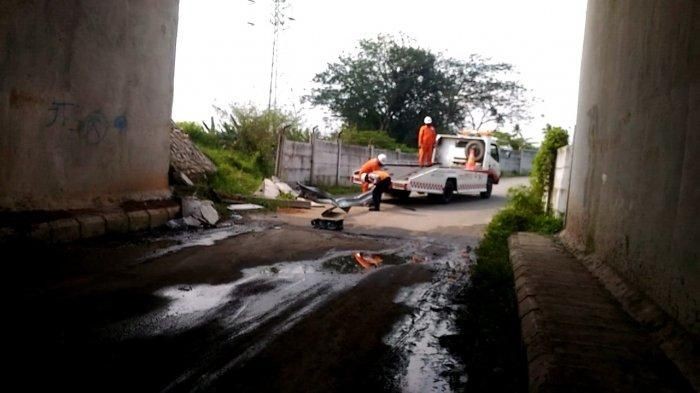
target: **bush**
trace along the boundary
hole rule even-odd
[[[529,231],[547,234],[558,232],[562,227],[562,221],[544,212],[540,198],[528,186],[509,189],[507,206],[496,214],[485,230],[485,234],[476,251],[477,261],[472,267],[471,282],[462,295],[467,310],[457,319],[461,329],[467,338],[465,344],[465,362],[469,376],[468,391],[527,391],[527,365],[525,356],[521,350],[521,342],[519,322],[512,270],[509,260],[508,236],[519,231]]]
[[[568,132],[564,129],[560,127],[553,127],[547,123],[544,131],[545,137],[539,150],[533,161],[531,176],[531,181],[533,192],[538,199],[542,200],[545,191],[549,193],[552,189],[554,177],[554,171],[556,162],[557,149],[564,146],[568,145]]]

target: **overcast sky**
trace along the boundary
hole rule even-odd
[[[301,109],[307,126],[319,125],[323,131],[329,131],[323,121],[324,111],[301,105],[299,98],[310,91],[312,77],[342,53],[353,52],[359,39],[376,37],[380,33],[396,34],[403,33],[413,38],[419,46],[457,58],[465,58],[473,52],[497,61],[514,64],[519,80],[541,101],[532,108],[533,121],[523,127],[528,137],[538,141],[545,123],[560,125],[573,131],[576,115],[578,84],[586,6],[586,0],[439,0],[425,1],[403,0],[287,0],[289,16],[295,18],[280,35],[279,67],[277,101],[279,106]],[[230,103],[252,103],[262,108],[267,106],[271,53],[272,29],[269,23],[272,0],[180,0],[173,114],[174,120],[206,120],[213,114],[212,105],[226,105]]]

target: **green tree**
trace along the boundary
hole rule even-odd
[[[379,148],[392,150],[399,149],[405,152],[411,152],[416,151],[404,144],[397,143],[386,131],[376,130],[366,130],[344,129],[340,134],[340,138],[344,144],[363,145],[365,146],[372,145]],[[333,139],[337,138],[338,134],[335,134]]]
[[[326,106],[345,121],[347,125],[362,130],[377,130],[386,131],[398,142],[416,146],[417,129],[426,115],[431,116],[441,133],[463,127],[466,122],[476,129],[489,123],[500,124],[526,117],[527,102],[524,88],[516,82],[504,80],[503,76],[512,70],[512,66],[504,63],[489,63],[486,59],[473,55],[466,61],[444,58],[425,49],[412,46],[406,38],[398,40],[390,36],[380,36],[375,39],[360,40],[358,53],[339,57],[338,61],[328,64],[326,70],[316,75],[314,79],[317,86],[307,98],[313,104]]]
[[[493,134],[494,137],[500,146],[510,146],[514,150],[532,149],[535,146],[526,138],[525,138],[519,125],[516,125],[511,133],[500,131],[494,131]]]

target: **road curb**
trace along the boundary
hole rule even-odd
[[[95,238],[109,234],[121,234],[158,228],[166,224],[169,220],[177,217],[180,213],[180,205],[125,211],[121,209],[102,212],[76,214],[68,217],[26,224],[15,224],[15,226],[0,226],[0,239],[9,239],[26,238],[43,242],[56,243],[63,243],[86,239]]]
[[[627,300],[618,301],[614,295],[631,296],[632,288],[622,285],[619,278],[613,278],[613,272],[598,261],[580,259],[551,237],[528,233],[516,233],[508,239],[522,338],[527,356],[530,392],[601,391],[634,392],[639,391],[662,391],[671,385],[688,390],[694,385],[695,369],[700,362],[689,362],[692,340],[689,336],[676,335],[674,340],[659,341],[661,331],[670,336],[667,318],[659,320],[659,312],[640,302],[638,295]],[[686,352],[672,354],[671,349]],[[629,318],[636,312],[640,317]]]

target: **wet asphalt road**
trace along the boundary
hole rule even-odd
[[[415,391],[460,391],[467,380],[459,358],[445,343],[458,333],[454,325],[456,307],[451,300],[467,282],[472,255],[467,251],[477,243],[476,232],[451,230],[458,224],[438,219],[439,228],[378,229],[387,236],[366,236],[380,226],[359,222],[364,212],[346,233],[325,232],[294,225],[299,216],[279,215],[228,228],[203,232],[136,236],[52,247],[33,244],[2,244],[7,260],[10,293],[14,295],[9,314],[9,383],[16,383],[24,390],[113,391],[233,391],[240,392]],[[395,206],[377,214],[401,216],[402,210],[428,216],[430,208],[454,218],[468,210],[495,212],[503,202],[497,194],[492,201],[466,199],[449,206],[429,206],[418,200],[406,208]],[[365,272],[350,257],[356,251],[383,255],[383,265]],[[484,224],[464,222],[464,228]]]

